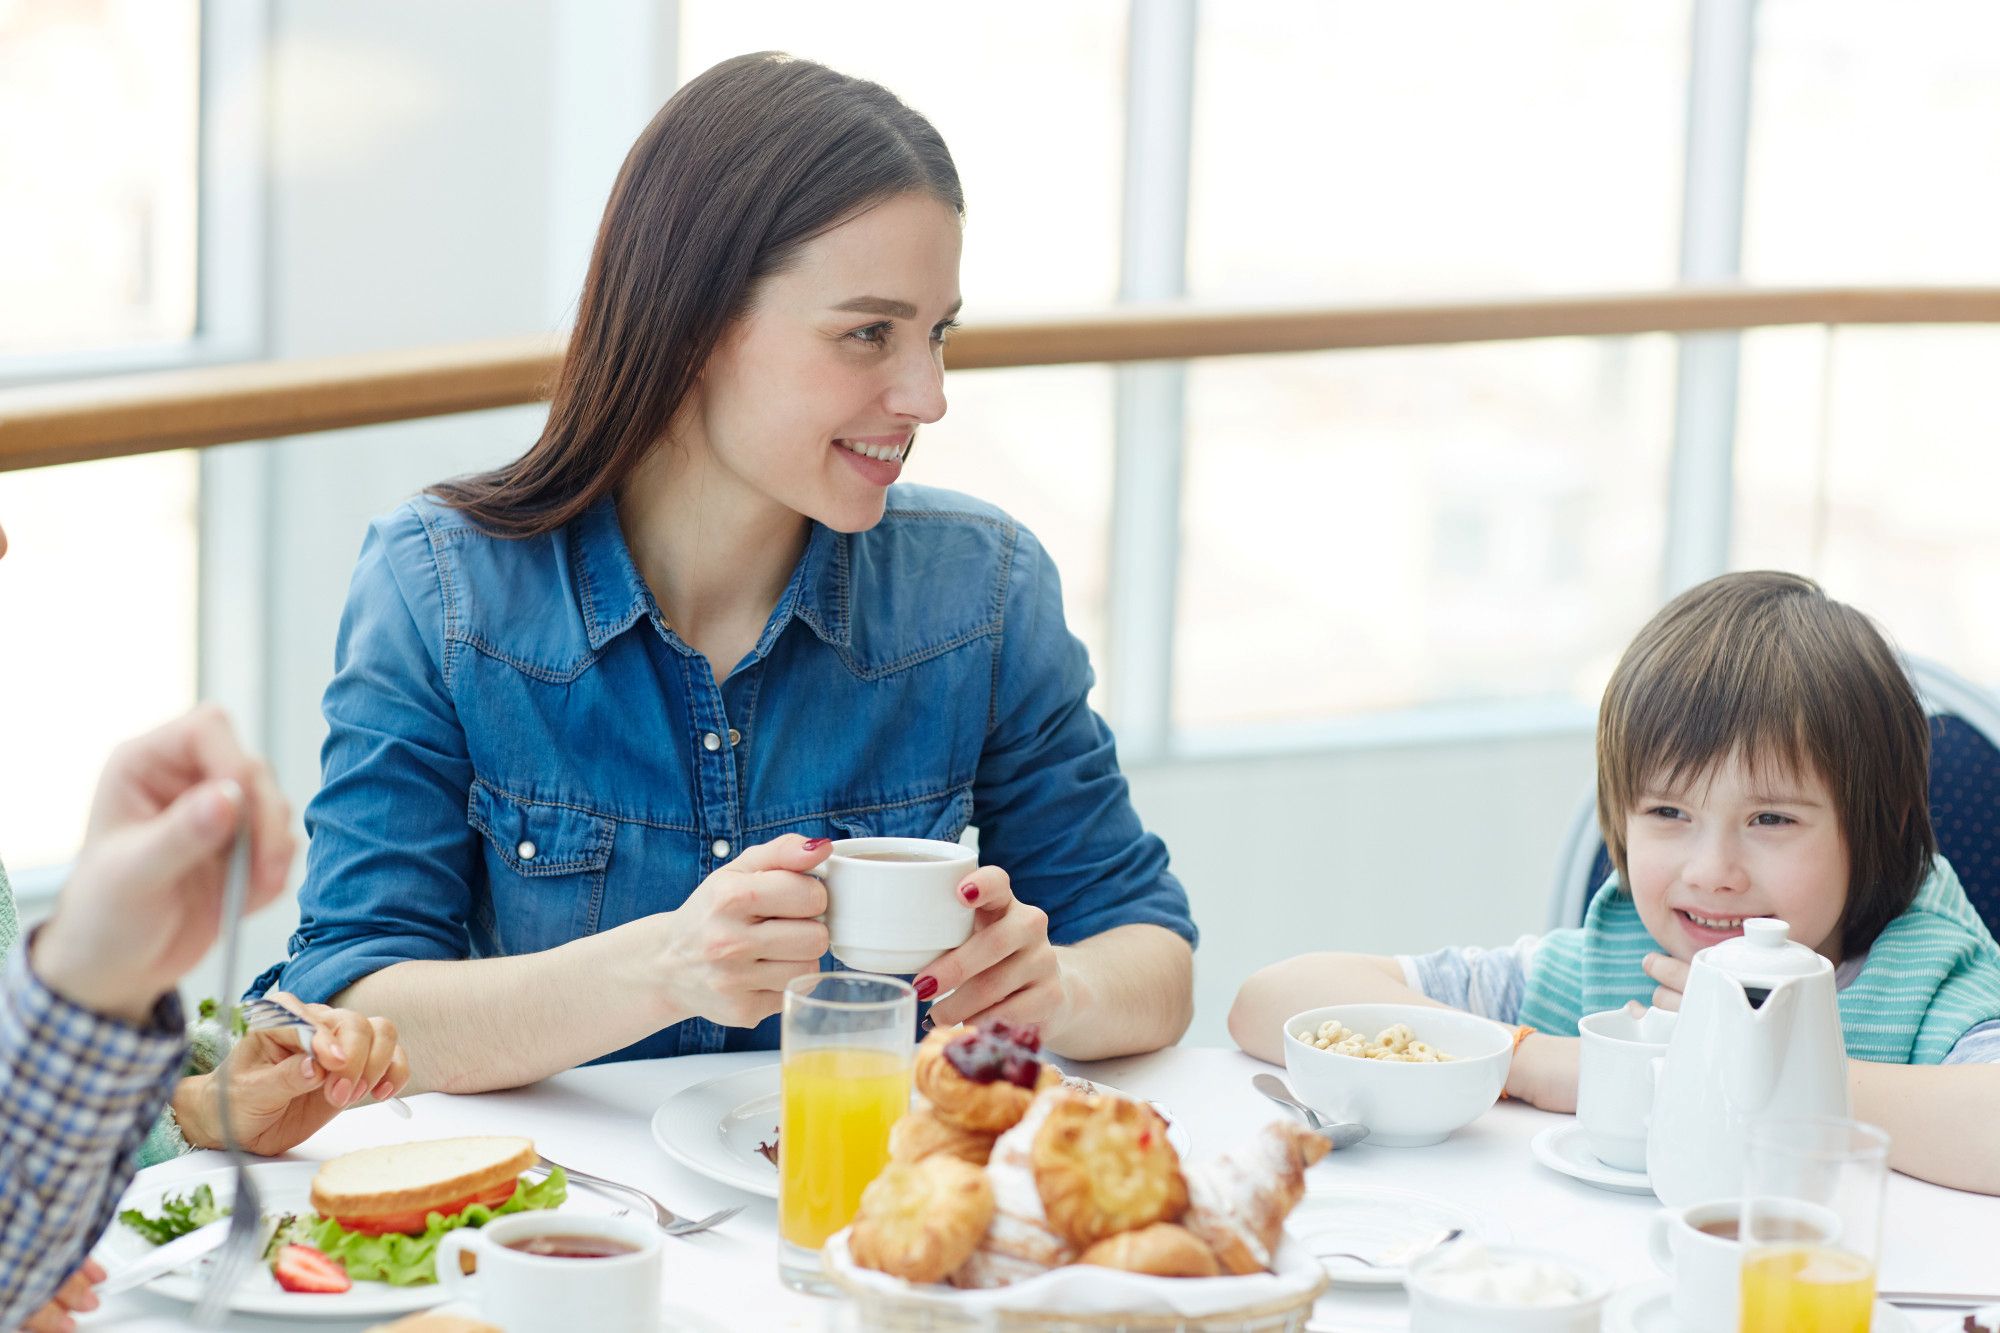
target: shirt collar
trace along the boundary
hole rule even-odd
[[[619,523],[614,496],[606,494],[575,520],[568,530],[572,575],[588,641],[594,652],[644,618],[654,620],[675,644],[680,642],[659,613],[656,602],[633,561]],[[814,522],[806,546],[754,651],[759,656],[766,654],[791,618],[803,620],[823,642],[846,647],[850,632],[849,538]]]

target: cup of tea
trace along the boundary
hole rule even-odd
[[[1728,1197],[1655,1212],[1650,1224],[1648,1246],[1655,1265],[1672,1278],[1672,1301],[1676,1324],[1687,1333],[1738,1333],[1744,1249],[1741,1238],[1742,1201]],[[1801,1200],[1792,1203],[1769,1214],[1768,1228],[1773,1234],[1781,1232],[1802,1246],[1823,1243],[1838,1233],[1838,1216]]]
[[[828,901],[825,917],[833,957],[856,971],[896,975],[912,975],[971,937],[975,909],[960,897],[958,889],[977,868],[977,852],[958,843],[916,838],[874,837],[837,840],[828,859],[813,871],[826,882]]]
[[[468,1301],[480,1311],[481,1317],[514,1333],[574,1333],[583,1328],[610,1333],[655,1333],[661,1316],[662,1274],[661,1233],[656,1226],[631,1217],[579,1216],[540,1210],[496,1218],[480,1229],[462,1228],[445,1233],[437,1246],[436,1271],[441,1288],[451,1299]],[[468,1275],[460,1257],[472,1255],[477,1267]]]
[[[1647,1165],[1647,1135],[1654,1085],[1653,1060],[1664,1057],[1678,1015],[1658,1008],[1644,1009],[1634,1003],[1622,1008],[1587,1015],[1577,1023],[1581,1040],[1576,1116],[1590,1152],[1609,1167],[1644,1173]]]

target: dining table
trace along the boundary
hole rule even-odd
[[[669,1157],[654,1141],[655,1112],[682,1089],[777,1060],[776,1052],[715,1054],[586,1066],[519,1089],[466,1095],[426,1094],[407,1099],[413,1117],[400,1119],[386,1106],[368,1106],[345,1112],[289,1156],[296,1160],[323,1160],[361,1147],[468,1134],[525,1134],[552,1160],[647,1190],[686,1217],[743,1204],[743,1211],[713,1231],[665,1241],[663,1329],[777,1331],[846,1328],[834,1300],[794,1293],[777,1280],[776,1207],[771,1201],[698,1174]],[[1657,1199],[1589,1186],[1540,1164],[1530,1147],[1537,1134],[1571,1119],[1504,1099],[1440,1144],[1410,1149],[1362,1144],[1336,1151],[1310,1170],[1309,1188],[1395,1192],[1446,1200],[1479,1220],[1482,1235],[1571,1257],[1605,1272],[1621,1287],[1660,1280],[1646,1242]],[[1878,1283],[1883,1290],[1978,1292],[2000,1285],[2000,1200],[1890,1175]],[[1141,1056],[1065,1066],[1069,1072],[1156,1102],[1184,1128],[1193,1158],[1225,1149],[1284,1112],[1251,1087],[1251,1077],[1272,1067],[1234,1050],[1180,1046]],[[1400,1287],[1355,1288],[1337,1283],[1318,1301],[1310,1330],[1406,1329],[1409,1303]],[[189,1328],[189,1308],[143,1288],[108,1298],[80,1327],[138,1333]],[[370,1321],[289,1321],[232,1314],[220,1327],[250,1333],[311,1327],[334,1333],[365,1328]],[[188,1177],[226,1164],[219,1153],[195,1153],[152,1168],[141,1177],[149,1184]],[[1908,1311],[1912,1326],[1924,1333],[1957,1325],[1960,1315],[1939,1309]]]

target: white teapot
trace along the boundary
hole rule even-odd
[[[1741,1194],[1744,1146],[1750,1121],[1773,1116],[1849,1115],[1848,1076],[1833,964],[1807,946],[1789,940],[1786,922],[1766,918],[1743,921],[1743,935],[1698,952],[1693,958],[1679,1018],[1663,1059],[1655,1062],[1655,1087],[1647,1141],[1647,1172],[1655,1193],[1668,1208]]]

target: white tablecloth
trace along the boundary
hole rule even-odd
[[[526,1133],[554,1160],[647,1189],[687,1216],[747,1202],[740,1216],[713,1233],[666,1243],[667,1302],[700,1316],[708,1328],[735,1330],[822,1330],[828,1303],[785,1291],[775,1277],[775,1206],[688,1171],[664,1156],[651,1140],[650,1119],[657,1106],[685,1086],[776,1058],[768,1053],[635,1062],[573,1070],[527,1089],[470,1096],[428,1095],[411,1099],[412,1121],[375,1106],[343,1115],[293,1156],[317,1160],[371,1144],[473,1133]],[[1415,1150],[1363,1146],[1330,1155],[1312,1177],[1329,1185],[1377,1186],[1438,1195],[1506,1225],[1515,1240],[1594,1262],[1626,1283],[1656,1279],[1644,1243],[1654,1199],[1605,1192],[1555,1174],[1534,1161],[1528,1144],[1539,1130],[1565,1119],[1505,1101],[1442,1145]],[[2000,1199],[1970,1195],[1891,1175],[1880,1280],[1883,1289],[1977,1291],[2000,1285]],[[1239,1139],[1278,1111],[1248,1085],[1261,1063],[1232,1050],[1177,1048],[1147,1056],[1075,1067],[1075,1072],[1163,1103],[1189,1128],[1196,1157]],[[1330,1330],[1401,1329],[1408,1323],[1403,1293],[1335,1289],[1320,1303],[1313,1326]],[[82,1327],[152,1332],[187,1327],[184,1307],[140,1291],[111,1299]],[[216,1167],[223,1159],[203,1152],[153,1169],[148,1179],[165,1180]],[[304,1325],[238,1317],[224,1327],[256,1333]],[[1911,1312],[1919,1329],[1943,1326],[1942,1312]],[[315,1319],[323,1333],[349,1333],[363,1325]]]

